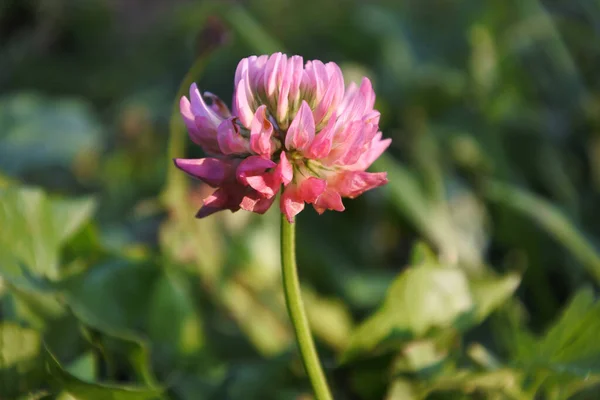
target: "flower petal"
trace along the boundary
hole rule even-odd
[[[276,163],[268,159],[263,158],[259,156],[250,156],[240,163],[236,171],[238,181],[241,183],[254,189],[265,197],[272,197],[276,194],[277,188],[280,184],[276,178],[274,173],[266,171],[276,166]]]
[[[264,214],[272,205],[275,199],[275,197],[266,198],[261,196],[256,192],[252,191],[243,197],[240,203],[240,208],[242,209],[260,214]]]
[[[217,132],[217,138],[220,150],[225,155],[249,153],[249,145],[247,140],[239,133],[239,128],[234,121],[235,118],[231,118],[222,122],[219,126]]]
[[[344,197],[355,198],[366,191],[383,185],[387,183],[387,172],[371,173],[363,171],[345,171],[336,177],[332,185],[339,194]]]
[[[313,116],[310,108],[306,101],[303,101],[299,111],[290,125],[285,140],[285,145],[288,150],[297,149],[301,151],[305,150],[312,142],[315,136],[315,125]]]
[[[323,97],[319,101],[313,112],[315,124],[318,125],[333,113],[336,106],[343,97],[344,92],[343,77],[341,70],[333,63],[328,63],[326,67],[330,72],[327,81],[327,85]]]
[[[316,211],[321,214],[328,209],[341,212],[345,210],[340,194],[334,190],[328,189],[322,193],[316,201],[313,206]]]
[[[334,112],[329,121],[326,127],[317,134],[314,139],[307,151],[305,153],[305,157],[312,159],[322,159],[328,156],[331,150],[334,136],[335,136],[335,124],[336,116]]]
[[[293,178],[293,168],[288,159],[287,158],[286,154],[283,150],[280,155],[280,161],[277,165],[275,169],[275,175],[284,186],[286,186],[290,183]]]
[[[298,184],[298,195],[304,202],[309,203],[314,203],[321,194],[325,191],[327,184],[325,180],[314,177],[310,177],[305,179]]]
[[[270,157],[274,150],[274,147],[271,142],[271,138],[273,134],[273,126],[266,116],[266,105],[261,105],[256,111],[250,127],[251,128],[250,135],[250,145],[253,152],[265,157]]]
[[[290,223],[294,223],[294,217],[303,210],[305,206],[304,201],[300,200],[296,185],[288,185],[281,195],[280,202],[280,208],[282,212]]]
[[[251,123],[254,116],[254,113],[251,107],[251,103],[253,102],[253,97],[252,93],[249,89],[247,81],[243,78],[238,84],[235,89],[234,100],[234,112],[240,120],[245,127],[249,128]]]
[[[215,158],[191,159],[186,159],[176,158],[174,160],[175,166],[190,175],[201,180],[214,187],[220,186],[227,178],[231,174],[232,167],[229,163]]]
[[[287,56],[279,52],[270,56],[265,66],[264,73],[264,85],[266,94],[269,98],[275,94],[277,89],[281,84],[282,78],[286,67],[287,61]],[[277,99],[272,99],[273,103],[275,103]]]

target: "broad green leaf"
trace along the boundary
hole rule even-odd
[[[501,277],[496,277],[474,278],[469,281],[472,295],[476,306],[475,315],[477,322],[483,321],[490,313],[508,300],[515,292],[521,281],[521,277],[515,273],[510,273]]]
[[[94,266],[79,275],[71,277],[60,285],[65,293],[67,303],[73,310],[77,316],[83,318],[86,323],[103,331],[122,332],[126,331],[133,332],[140,326],[148,308],[147,298],[159,275],[159,270],[151,264],[131,263],[124,261],[113,261]]]
[[[96,379],[97,373],[97,362],[95,354],[91,352],[87,352],[82,355],[68,365],[65,369],[71,374],[81,380],[88,382],[92,382]]]
[[[158,280],[154,286],[147,310],[148,325],[148,335],[159,351],[170,357],[177,356],[177,358],[188,357],[197,353],[204,345],[204,336],[202,323],[190,292],[189,285],[181,277],[174,274],[165,272]]]
[[[600,301],[595,301],[591,290],[583,289],[576,294],[560,317],[550,328],[542,338],[534,353],[528,359],[520,360],[531,368],[545,368],[557,373],[562,373],[584,377],[589,377],[593,374],[600,374],[600,342],[597,337],[600,330]]]
[[[487,372],[476,372],[465,370],[461,370],[453,371],[439,378],[426,382],[420,383],[420,394],[425,398],[430,394],[436,392],[462,392],[466,394],[472,394],[474,391],[486,393],[488,397],[495,393],[499,393],[503,395],[496,398],[501,398],[524,399],[526,395],[522,392],[521,385],[522,377],[520,371],[505,368]]]
[[[402,379],[398,378],[393,381],[385,398],[385,400],[420,400],[421,398],[417,393],[417,391],[414,387],[410,380],[406,379]]]
[[[3,398],[15,398],[19,395],[33,388],[39,387],[43,379],[43,371],[41,363],[41,358],[42,339],[40,333],[32,329],[24,327],[12,322],[6,322],[0,323],[0,395]]]
[[[438,343],[431,339],[413,340],[403,346],[397,359],[394,364],[393,369],[395,373],[418,373],[425,376],[430,375],[432,371],[438,369],[446,358],[448,354],[447,350],[443,348],[445,343]]]
[[[433,330],[453,327],[463,331],[481,322],[493,311],[505,302],[515,291],[521,279],[515,274],[509,274],[503,277],[481,277],[469,279],[465,271],[459,268],[428,264],[423,264],[408,268],[398,276],[387,292],[386,298],[381,308],[354,331],[347,349],[341,359],[345,361],[353,357],[355,353],[371,352],[387,344],[391,345],[395,342],[424,337]]]
[[[376,313],[356,329],[352,335],[347,349],[342,357],[342,361],[347,361],[357,353],[374,351],[381,343],[394,339],[409,339],[415,337],[421,337],[432,329],[449,327],[474,308],[474,304],[464,272],[457,268],[428,265],[420,265],[406,269],[393,283],[389,289],[383,305]]]
[[[0,99],[0,120],[6,123],[0,131],[0,169],[15,174],[21,174],[32,170],[56,166],[70,168],[77,158],[90,159],[90,154],[98,153],[100,146],[101,127],[87,104],[78,100],[58,99],[48,99],[31,94],[21,93],[14,95],[6,96]]]
[[[310,326],[314,334],[321,340],[334,349],[339,350],[344,349],[347,343],[353,327],[351,315],[345,304],[337,299],[325,298],[310,290],[304,288],[302,292],[304,301]]]
[[[113,262],[92,267],[80,275],[72,277],[61,284],[67,303],[76,317],[84,324],[102,334],[101,342],[115,351],[125,355],[139,378],[149,385],[157,385],[150,365],[150,357],[148,345],[138,334],[139,330],[143,328],[143,321],[148,312],[149,303],[146,299],[153,288],[158,278],[158,269],[152,265],[138,264],[133,264],[126,262]]]
[[[41,346],[41,338],[38,332],[32,329],[22,327],[14,323],[8,322],[4,322],[0,327],[0,368],[10,368],[15,366],[20,363],[34,360],[39,354]]]
[[[160,399],[162,396],[160,391],[156,389],[138,386],[92,383],[84,381],[76,377],[63,368],[55,357],[48,352],[46,359],[48,371],[57,387],[67,392],[76,399],[87,400],[149,400]]]
[[[56,280],[60,277],[59,262],[59,252],[61,247],[67,239],[73,235],[91,215],[95,207],[92,199],[79,199],[75,200],[50,198],[41,189],[8,187],[0,190],[0,242],[0,260],[2,264],[2,273],[11,276],[14,280],[23,275],[21,265],[25,266],[32,275]]]

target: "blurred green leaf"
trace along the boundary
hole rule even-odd
[[[41,346],[41,339],[39,333],[32,329],[22,327],[14,323],[9,322],[5,322],[0,325],[0,368],[9,368],[15,366],[20,363],[33,360],[38,356]]]
[[[74,200],[53,198],[48,197],[41,189],[9,187],[5,189],[0,189],[0,224],[3,228],[0,232],[0,261],[2,261],[2,273],[7,274],[16,278],[22,275],[21,263],[25,265],[32,274],[39,277],[44,277],[55,280],[60,277],[59,260],[59,251],[64,242],[68,239],[90,218],[95,207],[95,202],[92,198]]]
[[[77,378],[87,382],[92,382],[96,379],[97,373],[97,362],[96,357],[93,352],[85,353],[72,362],[66,367],[66,371],[71,374]]]
[[[384,303],[373,315],[359,326],[351,335],[349,344],[342,356],[342,362],[348,361],[361,353],[369,353],[383,346],[425,336],[434,329],[442,329],[452,327],[463,330],[481,322],[494,310],[508,300],[520,283],[520,277],[514,274],[510,274],[503,277],[485,277],[469,278],[464,271],[456,267],[449,267],[427,263],[408,268],[399,275],[388,290]],[[424,347],[416,344],[414,349],[432,349],[428,345]]]
[[[43,372],[40,365],[40,359],[42,343],[42,338],[39,332],[30,328],[24,327],[12,322],[5,321],[0,324],[0,393],[3,397],[12,398],[29,390],[29,388],[37,387],[43,378]]]
[[[159,276],[159,271],[154,265],[138,264],[133,264],[126,262],[110,262],[93,267],[78,276],[74,276],[61,284],[67,303],[77,318],[86,325],[104,335],[101,339],[102,345],[112,348],[116,351],[125,355],[138,377],[148,385],[155,386],[156,380],[152,371],[148,344],[140,337],[138,332],[144,328],[144,321],[149,312],[149,304],[146,299],[156,283]]]
[[[51,166],[70,168],[77,158],[85,156],[89,158],[91,153],[97,153],[101,147],[100,142],[101,127],[95,118],[89,105],[79,100],[49,99],[32,94],[21,93],[13,95],[4,96],[0,101],[0,124],[3,128],[0,132],[0,169],[15,174],[19,174],[35,169],[47,168]]]
[[[582,377],[588,377],[592,374],[600,374],[600,342],[597,337],[600,330],[600,302],[595,300],[592,291],[588,289],[583,289],[578,292],[563,312],[559,319],[555,322],[541,339],[536,348],[536,352],[529,358],[520,361],[531,367],[548,369],[556,373],[565,373]]]
[[[205,341],[202,323],[190,292],[189,284],[179,276],[164,272],[156,283],[148,303],[148,334],[158,350],[172,358],[183,359],[197,353],[203,346]]]
[[[67,392],[77,399],[94,400],[151,400],[160,399],[162,396],[160,391],[156,389],[126,385],[118,385],[94,383],[88,383],[76,377],[65,370],[54,356],[48,352],[46,361],[48,370],[55,384],[61,389]]]
[[[485,393],[486,399],[528,399],[521,389],[521,382],[522,378],[521,373],[516,370],[506,368],[488,372],[474,372],[466,370],[458,370],[428,382],[421,385],[420,392],[423,397],[435,392],[441,392],[456,391],[471,395],[475,392]]]
[[[370,352],[382,343],[394,339],[409,339],[413,337],[421,337],[433,328],[445,328],[457,322],[459,318],[473,309],[474,305],[464,273],[458,268],[430,265],[421,265],[409,268],[399,275],[388,290],[386,298],[381,308],[372,316],[358,327],[352,335],[348,347],[342,357],[342,362],[347,361],[359,353]]]
[[[410,380],[406,379],[402,379],[398,378],[393,381],[385,398],[385,400],[417,400],[421,399]]]
[[[490,277],[472,278],[469,283],[474,301],[476,305],[475,318],[479,321],[483,321],[490,313],[508,300],[515,292],[521,281],[521,277],[515,273],[510,273],[500,277]]]

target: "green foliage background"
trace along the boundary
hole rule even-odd
[[[191,146],[177,112],[178,99],[193,81],[230,102],[236,63],[247,55],[282,51],[339,63],[348,82],[367,74],[374,83],[384,136],[394,138],[391,148],[374,166],[389,173],[390,184],[347,203],[345,213],[303,211],[299,219],[299,266],[310,321],[336,399],[550,399],[596,399],[600,397],[600,302],[596,301],[600,276],[600,2],[593,0],[284,0],[212,1],[2,0],[0,8],[0,399],[310,399],[310,392],[294,343],[280,287],[277,208],[262,216],[222,213],[201,221],[192,218],[207,190],[172,167],[171,157],[201,157],[200,150]]]

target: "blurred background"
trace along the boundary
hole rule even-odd
[[[595,300],[600,279],[600,74],[600,2],[591,0],[301,0],[202,1],[198,0],[0,0],[0,399],[312,399],[294,342],[281,291],[277,207],[264,216],[224,212],[200,221],[192,217],[209,190],[173,168],[171,157],[202,157],[201,150],[191,145],[178,114],[178,100],[192,82],[230,102],[236,65],[242,57],[279,51],[341,64],[347,83],[367,75],[374,83],[384,136],[393,138],[392,146],[373,168],[388,172],[390,184],[346,203],[345,213],[303,211],[298,220],[299,268],[310,321],[336,399],[598,399],[600,390],[600,304]]]

